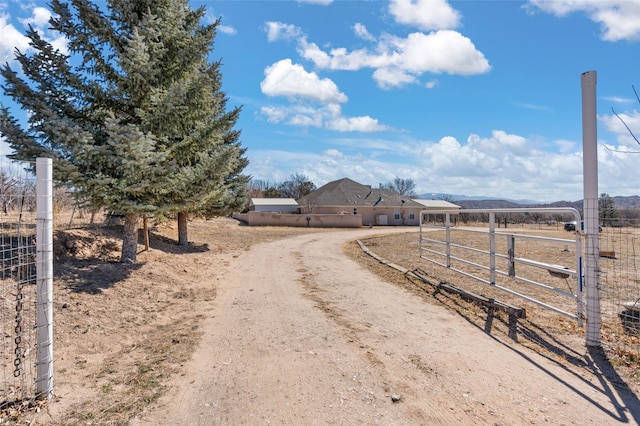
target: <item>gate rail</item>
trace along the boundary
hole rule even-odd
[[[444,210],[423,210],[420,214],[420,257],[428,261],[533,303],[555,312],[577,320],[579,326],[582,326],[583,316],[583,270],[581,233],[576,231],[574,240],[525,234],[496,231],[496,213],[551,213],[573,215],[578,225],[581,219],[578,210],[571,208],[521,208],[517,209],[478,209]],[[516,256],[516,243],[518,239],[527,239],[567,245],[575,243],[575,265],[573,269],[528,258]],[[497,283],[497,277],[507,277],[532,286],[556,293],[574,300],[576,304],[576,313],[574,314]],[[575,292],[563,290],[517,274],[518,264],[547,270],[552,276],[568,279],[570,276],[575,282]],[[451,216],[467,213],[489,214],[489,230],[452,227]],[[489,251],[452,242],[451,237],[452,231],[486,234],[489,240]],[[452,255],[452,249],[484,255],[488,255],[488,265],[459,256]],[[452,261],[456,261],[471,267],[489,272],[488,280],[468,271],[453,266]],[[507,253],[498,253],[496,250],[496,237],[506,237]],[[425,229],[445,230],[444,241],[429,237]],[[444,216],[443,225],[438,225],[436,221],[429,223],[427,219],[431,216]],[[496,259],[502,259],[507,265],[506,271],[496,268]],[[436,250],[441,247],[443,251]]]

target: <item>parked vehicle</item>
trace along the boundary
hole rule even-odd
[[[573,221],[565,223],[564,228],[567,231],[576,231],[577,229],[577,221]],[[584,221],[580,221],[580,232],[584,232]],[[602,228],[603,227],[599,226],[599,232],[602,232]]]

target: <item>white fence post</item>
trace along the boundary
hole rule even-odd
[[[37,289],[36,302],[36,396],[40,399],[51,399],[53,391],[53,208],[52,159],[46,158],[37,158],[36,163],[36,282]]]
[[[589,71],[581,74],[582,100],[583,159],[584,187],[584,203],[583,207],[584,213],[585,251],[584,256],[584,282],[586,293],[586,315],[587,319],[586,340],[587,346],[600,346],[600,339],[601,317],[598,284],[599,256],[599,223],[598,184],[597,142],[596,82],[597,78],[596,71]]]

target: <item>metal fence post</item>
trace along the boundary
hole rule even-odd
[[[37,158],[36,164],[36,295],[36,396],[40,399],[51,399],[53,391],[53,208],[52,159],[46,158]]]
[[[495,269],[496,271],[495,255],[496,251],[495,246],[495,213],[490,211],[489,216],[489,240],[490,244],[489,253],[489,265],[490,281],[491,285],[496,285],[496,278]]]
[[[447,267],[451,267],[451,238],[450,227],[451,229],[450,222],[450,214],[446,212],[445,216],[446,238],[446,263]]]
[[[584,282],[586,293],[586,315],[587,319],[586,340],[587,346],[600,346],[600,339],[601,317],[598,284],[599,256],[599,235],[598,224],[599,218],[597,146],[596,82],[597,78],[595,70],[581,74],[582,100],[583,159],[584,187],[584,231],[586,235],[585,240],[584,267]]]

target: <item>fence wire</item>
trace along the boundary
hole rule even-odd
[[[617,355],[635,359],[640,357],[640,218],[631,218],[629,211],[620,210],[624,212],[624,218],[600,220],[598,232],[598,244],[599,252],[597,270],[597,278],[599,305],[595,311],[586,312],[586,315],[598,315],[601,326],[600,330],[601,344]],[[556,236],[569,238],[575,232],[583,232],[583,222],[568,222],[569,218],[557,218],[546,216],[536,217],[523,216],[509,216],[509,231],[518,231],[528,229],[544,233],[549,232]],[[565,266],[569,264],[570,256],[565,259],[559,255],[570,255],[572,251],[567,245],[562,253],[552,248],[544,248],[541,244],[532,241],[518,247],[531,251],[543,253],[547,262]],[[568,310],[573,308],[569,305],[562,305],[563,301],[536,291],[535,295],[549,303],[553,302]],[[493,295],[485,286],[477,287],[472,284],[464,284],[473,291],[478,291]],[[479,220],[479,226],[486,223],[487,219],[477,215],[473,220]],[[535,219],[538,223],[520,223],[514,220],[520,217],[530,222]],[[511,302],[511,298],[495,293],[495,297]],[[463,244],[473,244],[473,238],[466,237]],[[429,238],[437,238],[438,233],[429,233]],[[507,227],[507,221],[505,216],[503,226]],[[634,205],[632,212],[639,208]],[[466,255],[473,260],[473,255]],[[574,226],[568,228],[564,224]],[[584,245],[581,252],[585,252]],[[484,246],[479,248],[488,249]]]
[[[638,268],[640,264],[640,220],[627,220],[621,221],[615,221],[603,227],[600,236],[599,288],[601,311],[603,344],[628,351],[640,351],[640,284],[640,272]]]
[[[11,178],[0,172],[0,216],[0,423],[15,416],[16,412],[33,403],[36,397],[36,338],[35,334],[36,314],[36,246],[35,241],[36,227],[35,188],[33,175],[19,178]]]

